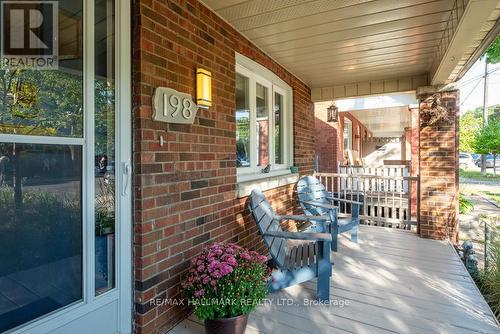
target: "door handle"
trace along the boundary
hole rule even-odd
[[[126,162],[124,162],[123,165],[123,172],[124,180],[123,184],[122,195],[126,196],[129,194],[129,190],[131,181],[132,167],[130,163]]]

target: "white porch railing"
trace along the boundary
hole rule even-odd
[[[360,212],[360,217],[363,223],[382,226],[409,229],[417,225],[418,176],[409,176],[407,167],[366,168],[358,166],[339,166],[339,173],[315,173],[316,177],[324,184],[328,191],[333,192],[335,197],[363,202]],[[340,213],[350,213],[350,206],[340,203]]]

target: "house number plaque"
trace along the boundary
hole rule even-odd
[[[184,93],[182,93],[170,88],[158,87],[155,91],[153,99],[153,110],[154,108],[153,120],[169,123],[193,124],[198,108],[191,95]]]

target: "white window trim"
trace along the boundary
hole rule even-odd
[[[250,153],[251,167],[245,167],[237,168],[237,176],[238,182],[247,182],[251,180],[258,180],[273,175],[286,175],[291,173],[289,169],[293,164],[293,90],[288,84],[267,68],[236,52],[236,72],[248,78],[249,80],[249,94],[250,98],[249,102],[250,116]],[[271,164],[271,170],[270,174],[265,174],[260,171],[266,166],[257,166],[257,150],[253,143],[256,143],[256,132],[254,126],[256,122],[256,105],[255,96],[256,82],[268,88],[269,96],[268,101],[270,134],[274,132],[274,104],[275,92],[283,96],[282,130],[283,132],[282,142],[283,158],[283,164],[275,164],[274,135],[269,135],[269,160]]]

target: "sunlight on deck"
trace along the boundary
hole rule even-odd
[[[334,268],[331,283],[331,305],[304,305],[315,299],[315,281],[291,287],[269,296],[269,301],[252,313],[248,322],[247,334],[262,333],[365,333],[499,333],[500,329],[490,310],[466,271],[450,243],[418,238],[415,233],[377,227],[360,226],[359,244],[353,244],[345,237],[340,238],[339,253],[333,253]],[[171,333],[180,334],[204,333],[204,326],[192,315],[178,325]],[[292,305],[287,304],[288,300],[294,301]]]

